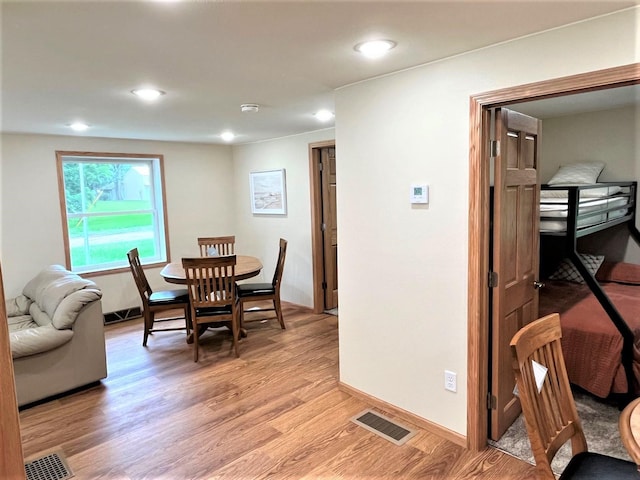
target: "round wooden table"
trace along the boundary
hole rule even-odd
[[[625,407],[619,418],[619,428],[622,442],[634,462],[640,465],[640,398],[636,398]]]
[[[235,276],[236,280],[244,280],[255,276],[259,274],[263,266],[259,259],[252,256],[240,255],[236,255],[236,259]],[[167,282],[177,284],[186,284],[185,271],[182,265],[182,262],[170,262],[161,270],[160,274]]]

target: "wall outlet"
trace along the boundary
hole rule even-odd
[[[457,375],[456,373],[451,371],[445,370],[444,375],[444,388],[449,391],[456,392],[457,390]]]

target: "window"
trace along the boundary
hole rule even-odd
[[[56,151],[60,191],[67,266],[70,270],[80,273],[114,270],[128,267],[127,252],[134,247],[138,248],[142,262],[148,264],[167,262],[166,212],[163,187],[163,159],[161,155],[61,152]]]

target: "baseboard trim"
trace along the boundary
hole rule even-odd
[[[465,436],[429,421],[412,413],[390,404],[350,386],[338,381],[338,388],[352,396],[359,398],[365,402],[415,425],[429,432],[444,438],[462,447],[467,448],[467,437]]]

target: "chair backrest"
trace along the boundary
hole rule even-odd
[[[134,248],[127,253],[131,271],[143,302],[146,303],[153,292],[149,284],[141,264],[138,249]]]
[[[182,258],[182,263],[185,270],[186,283],[188,288],[192,311],[215,307],[233,306],[236,300],[235,285],[235,275],[236,255],[228,255],[230,256],[210,257]]]
[[[279,289],[282,277],[284,266],[286,254],[287,244],[287,240],[281,238],[279,244],[279,253],[277,262],[272,281],[272,285],[277,289]]]
[[[512,363],[527,430],[538,471],[551,479],[555,478],[550,465],[552,460],[560,447],[571,439],[573,456],[588,449],[586,441],[570,387],[561,346],[561,327],[559,314],[555,313],[530,323],[517,332],[511,341]],[[547,369],[541,388],[537,385],[533,361]]]
[[[201,237],[197,238],[201,256],[216,256],[211,254],[212,250],[214,248],[218,255],[223,256],[235,254],[235,236],[222,236],[220,237]]]

